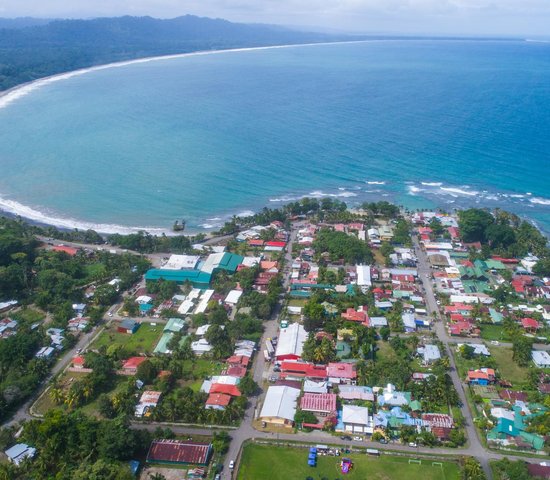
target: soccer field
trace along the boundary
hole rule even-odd
[[[278,480],[304,480],[310,477],[316,480],[324,479],[329,480],[339,479],[344,480],[372,480],[458,480],[460,476],[460,470],[458,464],[451,462],[433,462],[429,460],[423,460],[419,463],[410,463],[408,458],[385,455],[379,457],[369,456],[363,453],[354,453],[343,456],[352,459],[353,467],[348,474],[343,474],[340,467],[340,463],[343,457],[325,456],[318,456],[317,467],[309,467],[307,463],[309,450],[305,448],[293,448],[264,445],[250,444],[244,447],[237,480],[257,480],[261,479]]]

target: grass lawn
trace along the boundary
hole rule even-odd
[[[501,377],[502,378],[512,383],[514,387],[518,386],[527,380],[527,376],[528,368],[518,366],[517,363],[512,360],[512,348],[499,346],[491,346],[489,349],[493,358],[497,364]]]
[[[30,308],[23,308],[9,315],[8,316],[21,323],[31,325],[35,323],[41,322],[45,318],[45,314],[41,311]]]
[[[273,480],[304,480],[308,477],[318,480],[322,478],[333,479],[348,479],[399,480],[403,479],[412,480],[458,480],[460,476],[460,470],[457,464],[445,461],[442,465],[432,466],[432,460],[422,460],[422,464],[409,464],[408,458],[385,455],[378,457],[369,456],[363,453],[355,453],[347,455],[353,461],[353,467],[348,474],[342,474],[340,464],[342,457],[324,456],[318,456],[317,467],[309,467],[307,463],[308,455],[308,448],[293,448],[264,445],[249,444],[244,448],[239,471],[238,480],[255,480],[266,478]]]
[[[132,334],[120,333],[116,331],[118,322],[113,322],[96,340],[91,346],[91,349],[99,349],[101,346],[107,348],[112,345],[121,345],[125,347],[128,352],[136,354],[145,353],[151,354],[162,333],[164,326],[163,324],[157,324],[155,327],[148,323],[142,323],[136,333]]]
[[[290,300],[289,298],[288,304],[289,306],[300,307],[304,307],[307,302],[307,300],[305,299],[291,298]]]
[[[49,394],[49,388],[35,403],[32,407],[34,412],[39,415],[43,415],[49,410],[56,408],[62,408],[62,406],[55,404],[51,398]],[[67,371],[60,376],[58,382],[64,390],[68,390],[74,381],[81,379],[87,375],[87,373],[77,372],[71,372]]]
[[[377,344],[376,358],[379,360],[385,359],[388,360],[397,360],[397,356],[395,352],[388,342],[382,341],[378,341]]]
[[[199,391],[202,384],[207,377],[221,373],[223,367],[222,363],[210,359],[200,358],[196,358],[194,362],[191,360],[187,360],[184,362],[183,373],[185,378],[192,378],[188,381],[185,384],[189,386],[195,391]]]
[[[480,326],[481,334],[481,338],[489,341],[493,340],[502,341],[510,341],[509,337],[504,331],[502,325],[490,324],[483,324]]]

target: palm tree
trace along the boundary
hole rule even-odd
[[[166,480],[166,477],[160,473],[151,473],[153,474],[149,474],[149,479],[152,480]]]
[[[61,388],[53,387],[49,390],[49,395],[52,400],[56,405],[60,405],[61,404],[65,401],[65,394]]]

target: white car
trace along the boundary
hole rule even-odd
[[[357,441],[361,441],[363,440],[362,437],[358,436],[354,436],[353,439],[353,440]]]
[[[229,467],[231,470],[234,469],[234,462],[232,459],[229,464]]]
[[[499,341],[494,340],[490,342],[492,345],[497,345],[497,347],[500,343]]]
[[[418,447],[417,446],[417,443],[413,442],[409,442],[408,446],[414,448]]]

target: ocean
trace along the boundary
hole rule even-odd
[[[218,228],[229,217],[278,205],[305,196],[338,198],[353,206],[368,201],[387,200],[412,208],[457,208],[473,206],[507,209],[529,218],[548,234],[550,225],[550,44],[524,41],[424,40],[388,40],[234,51],[141,61],[64,76],[25,87],[0,99],[0,209],[67,228],[94,228],[103,232],[126,232],[144,227],[153,232],[169,231],[174,220],[186,219],[189,231]]]

